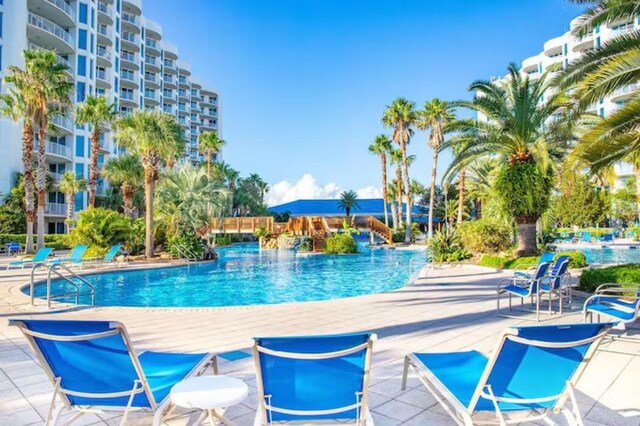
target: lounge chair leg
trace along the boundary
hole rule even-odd
[[[561,290],[558,294],[559,298],[559,313],[561,317],[563,314],[563,302],[562,293]]]
[[[510,292],[509,294],[509,311],[513,310],[512,309],[512,296]]]
[[[408,372],[410,364],[410,360],[408,356],[406,356],[404,360],[403,374],[402,379],[401,390],[405,390],[406,388],[408,377]]]

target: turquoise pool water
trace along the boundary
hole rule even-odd
[[[361,246],[361,253],[354,255],[297,255],[292,251],[259,251],[256,244],[243,244],[220,249],[218,262],[177,267],[136,271],[121,271],[92,275],[88,279],[96,288],[96,306],[164,307],[212,307],[269,304],[292,302],[327,300],[390,291],[404,286],[410,279],[410,268],[415,274],[426,262],[426,253],[422,251],[371,249]],[[52,294],[62,294],[71,290],[66,281],[52,281]],[[43,298],[46,293],[46,286],[41,284],[36,287],[36,295]],[[90,298],[83,297],[80,303],[90,303]],[[22,290],[28,294],[28,287]]]
[[[568,248],[568,250],[580,251],[584,253],[588,263],[593,264],[598,263],[602,264],[613,263],[640,263],[640,249],[636,248],[577,248]]]

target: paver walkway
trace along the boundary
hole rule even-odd
[[[377,426],[396,426],[450,425],[455,424],[414,378],[405,392],[400,390],[400,380],[403,356],[410,351],[452,351],[473,348],[489,354],[499,333],[508,326],[532,323],[524,320],[497,318],[495,311],[495,285],[506,274],[475,267],[445,267],[435,269],[424,269],[416,283],[394,292],[330,301],[252,307],[175,309],[116,308],[108,307],[76,309],[53,313],[28,305],[28,299],[17,291],[18,285],[27,281],[28,271],[0,271],[0,362],[0,425],[16,426],[41,423],[50,399],[52,388],[17,329],[6,326],[6,318],[24,316],[117,320],[125,323],[138,350],[193,351],[223,352],[250,348],[252,335],[271,335],[335,333],[374,330],[380,337],[374,348],[370,405]],[[640,357],[599,351],[578,385],[578,397],[583,415],[588,425],[640,425]],[[253,363],[251,357],[235,361],[220,360],[221,373],[244,379],[250,386],[250,396],[243,404],[230,408],[227,413],[239,426],[252,425],[257,402]],[[119,417],[111,414],[92,414],[83,417],[78,424],[118,424]],[[608,349],[632,351],[640,355],[640,343],[608,343]],[[575,311],[553,322],[577,322],[582,320],[578,306]],[[137,413],[130,418],[133,424],[150,425],[151,416]],[[186,424],[189,418],[184,416],[171,424]]]

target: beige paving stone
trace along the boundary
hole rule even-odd
[[[406,421],[424,411],[424,409],[413,405],[407,404],[397,400],[392,400],[372,410],[373,413],[381,414],[389,418],[402,422]]]

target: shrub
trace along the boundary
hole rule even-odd
[[[131,219],[115,211],[101,208],[96,208],[83,211],[79,213],[76,226],[69,235],[69,239],[72,245],[83,244],[89,245],[92,250],[91,255],[96,256],[104,255],[110,246],[120,243],[126,243],[132,235],[133,228]]]
[[[392,242],[396,243],[400,243],[404,241],[404,232],[397,231],[392,234]]]
[[[230,245],[232,241],[231,240],[231,236],[226,234],[220,234],[215,236],[215,244],[218,246],[223,246]]]
[[[125,242],[125,246],[131,255],[135,255],[139,254],[144,250],[145,244],[145,233],[146,227],[144,218],[139,218],[132,221],[132,231],[129,237]]]
[[[456,262],[470,258],[471,254],[463,248],[458,237],[454,231],[446,229],[438,231],[431,240],[429,240],[429,250],[434,262]]]
[[[191,258],[192,256],[200,260],[204,251],[202,242],[200,238],[194,234],[185,232],[169,238],[167,242],[169,253],[175,257],[186,258]]]
[[[569,264],[569,268],[583,268],[587,266],[587,262],[586,257],[583,252],[571,251],[567,251],[561,252],[556,253],[554,260],[557,260],[561,256],[569,256],[570,260]]]
[[[335,233],[330,236],[326,239],[324,251],[329,254],[357,253],[358,251],[357,245],[355,240],[350,233]]]
[[[46,247],[51,247],[57,250],[65,250],[70,248],[70,244],[68,239],[68,235],[64,234],[45,234],[44,238]],[[17,242],[25,245],[26,239],[26,234],[0,234],[0,246],[10,242]],[[34,245],[37,239],[34,233]]]
[[[511,237],[512,231],[510,227],[490,219],[482,219],[464,222],[457,226],[457,231],[464,248],[474,253],[498,253],[507,250],[511,245]]]
[[[640,283],[640,264],[627,264],[623,265],[594,269],[588,269],[583,271],[579,281],[580,289],[584,291],[593,292],[600,285],[606,283],[620,283],[623,287],[627,284],[635,284]]]
[[[510,260],[507,258],[502,256],[494,255],[483,255],[478,262],[478,265],[488,267],[500,269],[504,269],[506,264]]]
[[[505,265],[505,269],[521,269],[536,265],[539,262],[540,258],[539,256],[527,256],[525,257],[520,257],[511,259],[507,261]]]

